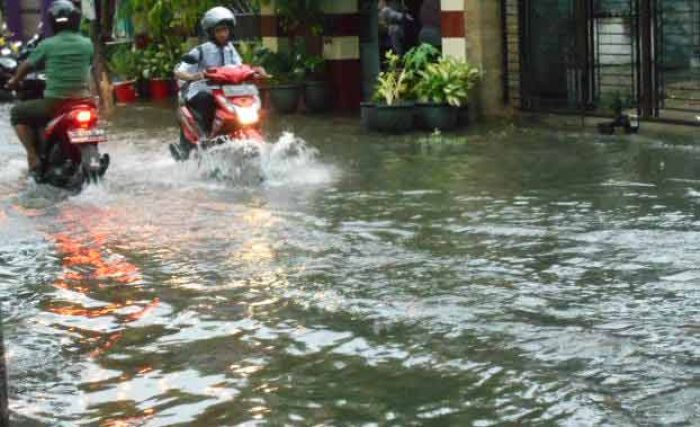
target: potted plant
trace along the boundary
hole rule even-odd
[[[270,7],[274,10],[274,14],[279,18],[279,24],[288,37],[290,42],[290,46],[294,45],[296,36],[301,36],[304,31],[314,35],[321,35],[323,31],[323,27],[322,23],[323,15],[322,5],[325,0],[259,0],[259,4]]]
[[[639,126],[638,116],[624,111],[636,105],[633,97],[629,94],[624,95],[618,91],[614,92],[604,95],[602,101],[608,108],[613,115],[613,120],[607,122],[599,123],[598,126],[599,133],[604,134],[613,134],[618,127],[628,134],[637,133]]]
[[[260,5],[270,7],[279,20],[278,24],[287,36],[288,51],[273,53],[269,56],[269,62],[263,65],[272,77],[267,88],[268,95],[273,108],[277,111],[283,113],[296,112],[302,93],[306,88],[299,83],[304,79],[304,57],[299,53],[305,51],[304,40],[310,36],[320,36],[323,32],[323,16],[322,5],[326,0],[259,0]],[[316,106],[317,96],[322,92],[311,94],[315,98],[310,100],[313,110]],[[319,85],[311,83],[308,87]],[[314,88],[309,90],[314,93]]]
[[[130,103],[135,101],[137,97],[137,93],[135,84],[138,73],[138,66],[136,56],[130,47],[124,46],[119,46],[112,54],[109,61],[109,68],[114,75],[113,84],[115,96],[118,103]]]
[[[263,65],[270,76],[266,89],[272,107],[276,112],[284,114],[294,113],[297,109],[302,93],[302,86],[300,82],[302,81],[305,73],[300,55],[288,52],[271,52],[267,51],[264,57]]]
[[[156,100],[168,99],[172,95],[173,81],[173,70],[180,57],[180,49],[170,44],[155,44],[142,51],[141,60],[141,74],[142,78],[148,81],[148,89],[151,99]]]
[[[404,68],[402,59],[389,50],[386,55],[387,63],[387,69],[379,74],[374,96],[375,104],[372,119],[374,129],[389,133],[404,133],[413,129],[413,103],[407,101],[410,72]]]
[[[450,57],[443,57],[438,62],[427,64],[424,69],[418,72],[418,79],[413,91],[418,99],[417,112],[421,123],[428,129],[450,130],[457,127],[459,108],[468,102],[471,90],[480,77],[480,71],[466,61]]]
[[[409,50],[403,57],[403,59],[398,59],[394,56],[386,55],[386,63],[388,70],[401,68],[405,74],[403,78],[406,88],[410,88],[417,84],[418,73],[425,68],[428,64],[437,60],[441,56],[440,51],[431,45],[427,44],[422,44]],[[364,129],[369,130],[377,130],[376,120],[377,112],[377,104],[386,104],[387,100],[386,96],[378,91],[385,92],[385,88],[377,87],[372,102],[363,102],[360,104],[361,114],[361,122]],[[401,95],[403,103],[410,100],[415,96],[413,91],[407,90]],[[385,75],[380,76],[381,81],[386,85],[387,79],[391,75]],[[381,115],[384,116],[388,113],[382,112]],[[410,120],[405,123],[409,124],[413,121]],[[397,64],[392,64],[393,60]]]
[[[259,66],[264,68],[267,62],[267,58],[270,53],[267,49],[263,47],[261,42],[257,41],[240,41],[236,43],[236,47],[243,63],[252,66]],[[264,109],[269,107],[268,93],[267,86],[263,85],[259,85],[260,98]]]
[[[404,56],[404,68],[410,73],[409,78],[411,87],[416,84],[420,77],[420,72],[426,69],[429,64],[437,62],[441,56],[441,52],[431,44],[424,43],[416,47],[410,49]]]
[[[330,87],[328,82],[326,69],[327,65],[323,57],[319,56],[307,56],[303,61],[304,68],[306,72],[306,78],[304,84],[304,103],[306,107],[310,112],[315,113],[325,111],[329,108],[330,100]]]

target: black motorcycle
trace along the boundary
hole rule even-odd
[[[5,88],[7,83],[15,73],[18,67],[18,60],[20,51],[23,47],[23,43],[19,41],[10,41],[13,34],[9,32],[6,23],[0,29],[0,102],[5,101],[12,101],[14,97],[13,93]]]
[[[27,75],[21,84],[19,89],[15,91],[16,98],[20,100],[38,99],[43,97],[43,93],[46,85],[44,72],[36,71]],[[35,34],[31,39],[20,47],[17,62],[20,63],[28,59],[31,54],[44,38],[42,34],[43,24],[40,23]]]

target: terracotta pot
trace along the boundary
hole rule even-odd
[[[167,99],[171,96],[172,92],[172,79],[151,79],[149,82],[149,88],[150,98],[153,100],[162,100]]]
[[[131,80],[132,81],[127,81],[115,83],[113,85],[115,96],[118,103],[134,103],[137,99],[137,93],[136,88],[135,81]]]

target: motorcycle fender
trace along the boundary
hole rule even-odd
[[[59,124],[65,116],[65,114],[59,116],[55,118],[49,122],[45,129],[44,136],[46,140],[52,139],[51,138],[51,137]]]
[[[179,110],[179,117],[182,128],[185,135],[189,140],[194,141],[198,140],[198,127],[196,123],[196,120],[186,107],[181,107]]]

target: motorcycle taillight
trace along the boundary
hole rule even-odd
[[[80,109],[82,110],[77,110],[72,113],[72,117],[77,126],[81,128],[88,128],[97,121],[97,116],[96,111],[87,109]]]

